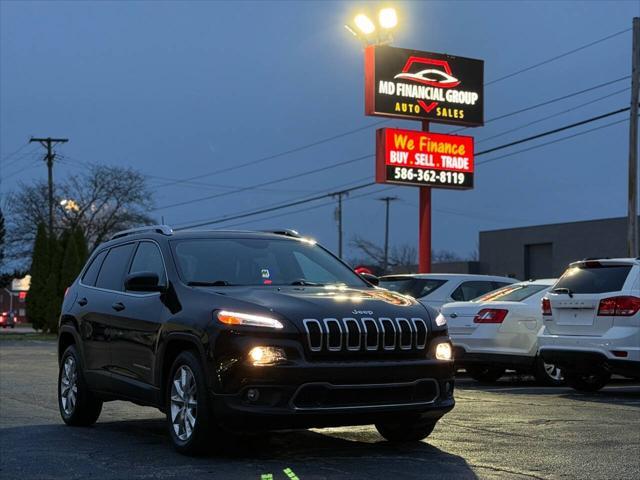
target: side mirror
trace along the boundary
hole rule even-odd
[[[359,275],[368,282],[374,285],[379,285],[379,278],[376,276],[372,274],[368,273],[360,273]]]
[[[137,292],[161,292],[167,288],[163,285],[159,285],[159,278],[157,274],[153,272],[136,272],[127,276],[125,280],[125,290]]]

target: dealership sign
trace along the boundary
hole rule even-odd
[[[484,62],[480,60],[385,46],[368,46],[365,51],[365,114],[375,115],[471,126],[480,126],[484,124],[483,105]]]
[[[376,182],[420,186],[463,189],[473,188],[474,165],[473,138],[466,136],[449,135],[389,128],[383,128],[376,131]]]

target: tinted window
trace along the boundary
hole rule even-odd
[[[97,254],[94,258],[89,266],[86,270],[82,278],[82,283],[89,286],[94,286],[96,281],[97,276],[103,261],[106,254],[106,250]]]
[[[549,288],[549,285],[531,284],[512,284],[491,292],[490,292],[473,300],[476,302],[509,301],[516,302],[522,301],[541,291]]]
[[[123,290],[124,276],[135,244],[131,243],[111,248],[108,253],[100,270],[96,283],[96,287],[119,291]]]
[[[452,293],[451,298],[457,301],[469,301],[495,289],[492,281],[469,281],[468,282],[464,282]]]
[[[384,288],[417,298],[423,297],[432,293],[448,281],[440,279],[424,279],[408,277],[384,277],[380,279],[379,286]]]
[[[366,283],[353,271],[319,246],[308,242],[289,239],[239,238],[217,238],[174,241],[172,244],[183,282],[226,282],[230,285],[287,285],[304,280],[310,283],[327,284],[339,283],[360,288],[367,287]]]
[[[631,269],[631,265],[602,265],[595,263],[595,265],[588,265],[569,268],[562,276],[554,287],[554,290],[560,288],[568,288],[573,293],[596,293],[613,292],[621,290]]]
[[[158,275],[160,285],[166,285],[166,276],[163,262],[161,254],[158,248],[154,243],[148,242],[141,242],[138,246],[130,268],[129,273],[144,272],[152,272]]]

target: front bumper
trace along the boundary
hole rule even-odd
[[[299,361],[289,364],[265,367],[241,366],[236,372],[239,388],[229,393],[211,392],[213,410],[221,423],[231,428],[243,430],[322,427],[378,423],[382,421],[390,421],[400,416],[412,415],[419,419],[438,419],[454,407],[453,390],[453,363],[433,360],[335,362],[315,362]]]

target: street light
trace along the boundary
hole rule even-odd
[[[379,45],[389,44],[392,40],[392,30],[398,25],[398,17],[395,8],[389,7],[380,9],[377,16],[378,21],[377,26],[371,18],[364,13],[360,13],[355,16],[352,24],[346,24],[345,27],[348,31],[361,40],[365,46],[374,44]]]

